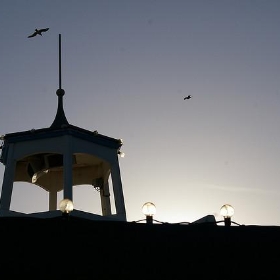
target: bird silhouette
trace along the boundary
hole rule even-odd
[[[35,37],[37,35],[38,35],[42,36],[42,32],[45,32],[49,30],[49,28],[46,28],[42,29],[35,29],[35,32],[32,34],[28,36],[28,38]]]
[[[184,96],[184,100],[192,98],[192,97],[193,96],[189,95],[185,97]]]

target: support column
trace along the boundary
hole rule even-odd
[[[5,168],[2,187],[1,194],[0,209],[9,211],[10,209],[11,200],[12,196],[13,186],[15,174],[16,164],[16,159],[13,158],[14,154],[13,152],[14,146],[13,144],[10,144],[9,148],[9,152],[6,166],[5,167]]]
[[[64,199],[69,199],[73,201],[73,193],[72,176],[73,160],[72,149],[71,140],[71,136],[67,135],[64,136],[65,151],[64,149],[63,160],[63,168],[64,188]]]
[[[55,191],[51,191],[53,192],[49,192],[49,211],[53,211],[57,210],[57,192]]]
[[[111,211],[110,195],[109,188],[109,184],[107,178],[104,178],[103,185],[102,183],[102,188],[100,188],[100,195],[102,211],[103,216],[107,216],[112,214]]]
[[[112,182],[114,194],[116,210],[116,214],[123,218],[125,222],[126,220],[126,213],[124,199],[122,187],[121,176],[118,160],[118,158],[117,157],[111,167],[111,172]]]

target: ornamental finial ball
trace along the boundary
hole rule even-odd
[[[58,89],[56,92],[57,96],[63,96],[65,93],[66,92],[62,89]]]

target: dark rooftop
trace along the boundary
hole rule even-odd
[[[280,279],[280,270],[278,266],[280,262],[280,227],[274,226],[227,226],[208,224],[151,224],[132,222],[108,221],[96,221],[74,217],[61,217],[51,218],[9,217],[0,217],[0,228],[2,244],[1,253],[1,275],[9,275],[10,280],[13,276],[32,277],[39,279],[55,279],[61,276],[71,279],[204,279]]]

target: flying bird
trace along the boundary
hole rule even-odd
[[[45,32],[49,30],[49,28],[46,28],[42,29],[35,29],[35,32],[32,34],[28,36],[28,38],[35,37],[37,35],[38,35],[42,36],[42,32]]]
[[[185,97],[184,96],[184,100],[192,98],[192,97],[193,96],[189,95]]]

